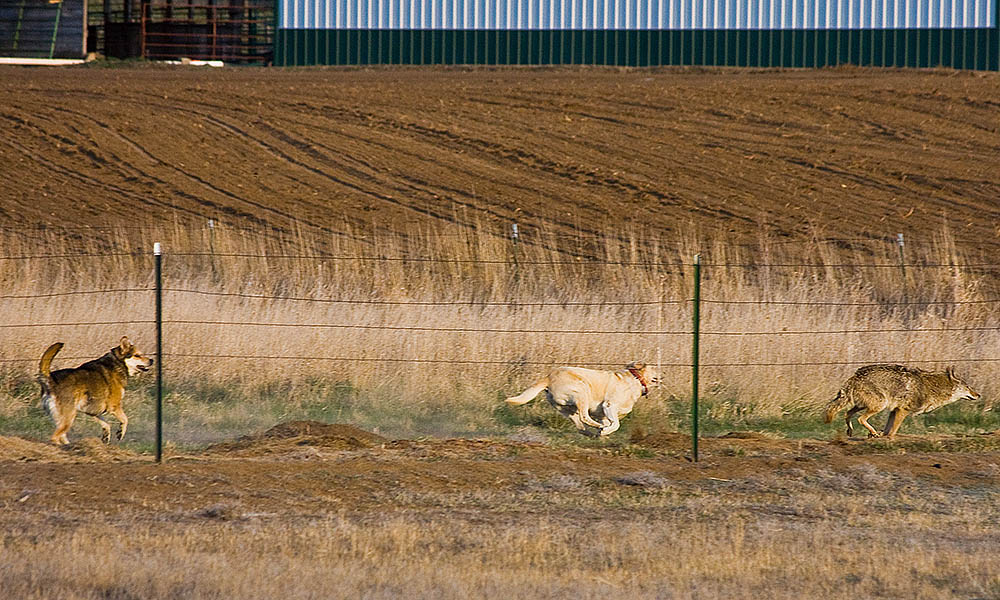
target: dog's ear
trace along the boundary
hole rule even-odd
[[[120,341],[119,347],[118,348],[123,355],[129,355],[133,349],[133,346],[127,337],[128,336],[123,336]]]
[[[627,365],[627,369],[634,369],[640,371],[644,370],[647,366],[643,363],[638,361],[633,361]]]
[[[955,375],[953,366],[950,366],[946,368],[946,373],[948,377],[951,381],[957,381],[957,377]]]

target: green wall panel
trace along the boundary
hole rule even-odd
[[[1000,70],[1000,32],[996,29],[845,30],[689,30],[685,31],[565,30],[316,30],[278,29],[275,42],[275,65],[456,64],[499,64],[532,65],[578,64],[633,66],[685,65],[771,67],[820,67],[844,64],[897,67],[942,67],[983,70]]]

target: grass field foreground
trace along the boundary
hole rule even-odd
[[[283,498],[277,487],[236,492],[224,503],[195,508],[122,500],[114,517],[100,506],[85,523],[67,523],[30,510],[33,497],[1,520],[20,524],[0,538],[0,578],[9,597],[26,598],[333,598],[564,598],[821,598],[842,597],[991,598],[1000,593],[1000,556],[994,551],[1000,541],[995,519],[996,487],[949,486],[867,465],[842,470],[788,469],[730,479],[673,480],[643,471],[607,478],[562,474],[458,492],[444,492],[388,483],[375,488],[377,506],[342,506],[317,514],[300,508],[294,499],[278,513],[256,506]],[[77,514],[82,507],[64,506],[63,516]],[[38,520],[27,536],[24,519]]]

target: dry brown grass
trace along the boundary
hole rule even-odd
[[[46,517],[28,530],[10,527],[0,539],[0,579],[9,598],[113,598],[641,598],[989,598],[1000,594],[1000,561],[994,491],[942,487],[911,478],[860,466],[849,472],[777,473],[733,481],[666,482],[629,487],[564,475],[516,488],[456,494],[381,490],[385,513],[344,511],[325,514],[259,513],[237,501],[190,511],[171,507],[138,515],[125,511],[118,517],[75,524]]]
[[[516,245],[501,231],[463,227],[392,235],[346,229],[339,235],[231,229],[218,225],[210,229],[158,228],[32,231],[0,240],[0,256],[58,256],[0,260],[0,323],[3,333],[0,362],[17,373],[30,376],[43,349],[55,339],[67,342],[57,367],[100,355],[126,332],[148,353],[154,344],[152,324],[75,325],[84,321],[151,321],[154,302],[150,291],[44,296],[53,292],[152,288],[152,242],[161,241],[165,249],[165,374],[182,421],[242,427],[260,426],[259,398],[280,396],[288,409],[274,419],[293,417],[313,405],[332,402],[326,382],[337,382],[377,413],[403,404],[432,421],[444,414],[458,415],[451,431],[483,431],[484,419],[500,398],[526,385],[547,363],[611,366],[637,359],[666,364],[662,398],[689,395],[691,259],[699,251],[704,259],[702,378],[717,417],[776,417],[790,410],[813,410],[826,401],[859,363],[897,361],[932,368],[954,360],[996,357],[998,304],[982,301],[995,297],[996,282],[965,263],[989,261],[957,246],[945,231],[937,239],[909,241],[905,284],[898,266],[898,248],[888,240],[789,243],[764,236],[747,244],[700,238],[695,230],[685,239],[664,239],[654,231],[609,232],[604,238],[568,238],[522,227],[522,240]],[[959,362],[956,368],[988,397],[998,391],[989,374],[995,363]],[[206,385],[245,402],[214,404],[206,395]],[[398,431],[419,434],[420,423],[398,424]],[[718,366],[805,362],[806,366]],[[929,303],[900,307],[898,301]]]

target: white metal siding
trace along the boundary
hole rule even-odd
[[[629,29],[676,30],[819,29],[982,28],[995,26],[997,0],[280,0],[281,28],[308,29],[557,30],[613,30]]]

